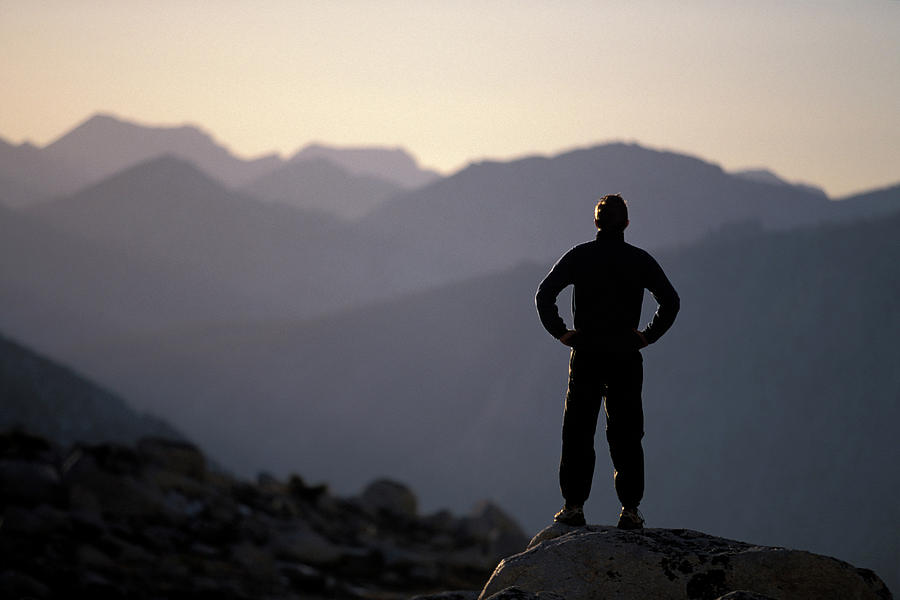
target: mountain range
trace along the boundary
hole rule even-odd
[[[0,241],[4,249],[0,294],[10,299],[1,326],[53,355],[76,344],[86,333],[98,339],[150,328],[181,327],[185,322],[265,318],[308,318],[516,266],[526,260],[548,263],[576,241],[591,236],[591,189],[632,189],[630,239],[650,247],[689,242],[716,231],[730,237],[758,227],[782,229],[793,225],[883,215],[899,204],[900,186],[834,202],[790,186],[748,182],[698,159],[616,143],[546,158],[473,165],[437,182],[381,200],[379,209],[353,221],[320,208],[291,206],[290,200],[264,201],[243,191],[231,190],[183,160],[167,154],[132,167],[75,193],[14,211],[0,209],[8,235]],[[344,171],[330,163],[309,160],[285,166],[285,178],[299,174],[320,182]],[[346,186],[343,206],[364,206],[364,193],[352,198]],[[326,197],[328,185],[322,185],[307,197]]]
[[[890,582],[897,555],[896,449],[890,427],[897,417],[896,314],[888,303],[900,290],[895,262],[900,250],[900,185],[833,201],[815,189],[762,176],[728,172],[707,160],[617,142],[506,162],[486,161],[416,186],[364,169],[366,152],[342,153],[356,168],[318,150],[250,173],[262,164],[221,154],[204,167],[185,155],[191,143],[215,149],[212,138],[176,128],[164,154],[120,152],[138,162],[101,176],[109,168],[85,132],[117,120],[97,116],[98,122],[54,149],[0,144],[0,328],[0,331],[88,375],[141,410],[166,418],[224,465],[240,472],[297,470],[347,491],[381,474],[411,482],[427,506],[465,507],[472,499],[491,495],[533,529],[557,509],[556,468],[566,352],[543,332],[533,311],[533,291],[554,260],[573,244],[593,237],[592,209],[599,193],[620,192],[629,200],[631,223],[625,237],[657,255],[682,296],[682,313],[671,333],[645,352],[648,473],[646,512],[651,522],[766,543],[805,547],[874,567]],[[590,512],[615,513],[607,466],[599,465]],[[137,147],[158,149],[155,134],[129,126]],[[212,163],[231,171],[230,183],[215,175]]]
[[[349,173],[351,179],[366,175],[405,188],[422,185],[439,177],[436,172],[420,168],[414,157],[401,148],[360,147],[340,148],[313,143],[301,148],[288,161],[275,154],[249,159],[240,158],[202,129],[192,125],[172,126],[146,126],[108,114],[98,112],[44,147],[37,147],[29,143],[14,145],[0,138],[0,203],[15,207],[26,206],[61,195],[68,195],[123,170],[164,155],[171,155],[187,161],[228,188],[243,187],[285,166],[313,159],[325,160]]]

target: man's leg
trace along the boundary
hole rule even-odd
[[[607,420],[606,431],[611,457],[615,471],[615,487],[618,497],[624,508],[631,509],[637,508],[642,498],[644,489],[644,459],[641,441],[643,434],[643,417],[641,393],[643,372],[641,355],[637,352],[617,357],[614,368],[609,370],[605,407]]]
[[[598,382],[597,365],[593,364],[591,353],[582,350],[572,351],[570,359],[568,386],[566,396],[562,436],[562,453],[559,471],[560,487],[567,506],[582,506],[590,494],[595,461],[594,440],[598,415],[602,400],[602,388]]]

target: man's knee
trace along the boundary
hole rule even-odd
[[[606,437],[611,449],[615,448],[630,449],[640,449],[642,440],[644,433],[642,427],[620,428],[607,427],[606,432]]]

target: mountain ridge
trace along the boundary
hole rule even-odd
[[[240,187],[290,163],[275,152],[249,158],[239,157],[202,127],[192,124],[170,125],[147,125],[102,112],[89,116],[41,148],[27,143],[15,146],[0,139],[0,179],[9,178],[13,183],[0,186],[0,194],[11,197],[6,204],[24,206],[34,200],[69,194],[137,164],[165,154],[172,154],[189,161],[213,178],[230,188]],[[415,159],[405,149],[370,146],[343,149],[331,146],[309,145],[294,156],[322,153],[334,163],[353,172],[372,173],[405,187],[416,186],[440,176],[436,173],[419,168]],[[22,186],[35,189],[34,196],[17,191]]]
[[[211,134],[193,125],[163,126],[147,126],[120,119],[109,114],[100,113],[92,116],[65,133],[42,149],[46,155],[79,168],[84,174],[82,185],[101,179],[133,165],[162,154],[174,154],[190,160],[202,170],[229,186],[239,185],[277,166],[280,160],[275,154],[247,160],[239,159],[227,148],[214,140]]]
[[[729,175],[719,166],[697,158],[668,151],[651,150],[635,144],[613,143],[577,149],[554,156],[532,156],[509,162],[483,161],[425,187],[394,197],[365,219],[369,228],[386,236],[401,236],[423,252],[432,247],[446,248],[440,269],[461,276],[502,268],[523,260],[543,260],[561,255],[570,239],[592,237],[594,228],[592,221],[594,205],[602,194],[621,192],[629,204],[631,223],[629,237],[643,247],[656,248],[688,243],[725,224],[756,219],[766,228],[787,228],[825,220],[829,202],[823,197],[796,189],[753,182]],[[465,231],[465,245],[458,240]]]
[[[314,159],[327,159],[355,175],[368,175],[391,181],[406,189],[421,187],[442,177],[436,171],[421,168],[415,158],[405,149],[401,147],[359,146],[340,147],[314,142],[301,148],[288,159],[288,164]]]

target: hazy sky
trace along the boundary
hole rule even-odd
[[[532,153],[547,153],[612,140],[626,140],[697,155],[730,169],[766,165],[788,179],[813,182],[838,195],[900,181],[900,0],[797,1],[496,1],[490,0],[322,1],[0,0],[0,138],[45,144],[98,110],[147,124],[198,124],[241,156],[273,152],[288,154],[307,143],[403,145],[425,165],[449,172],[481,157],[505,159]]]

